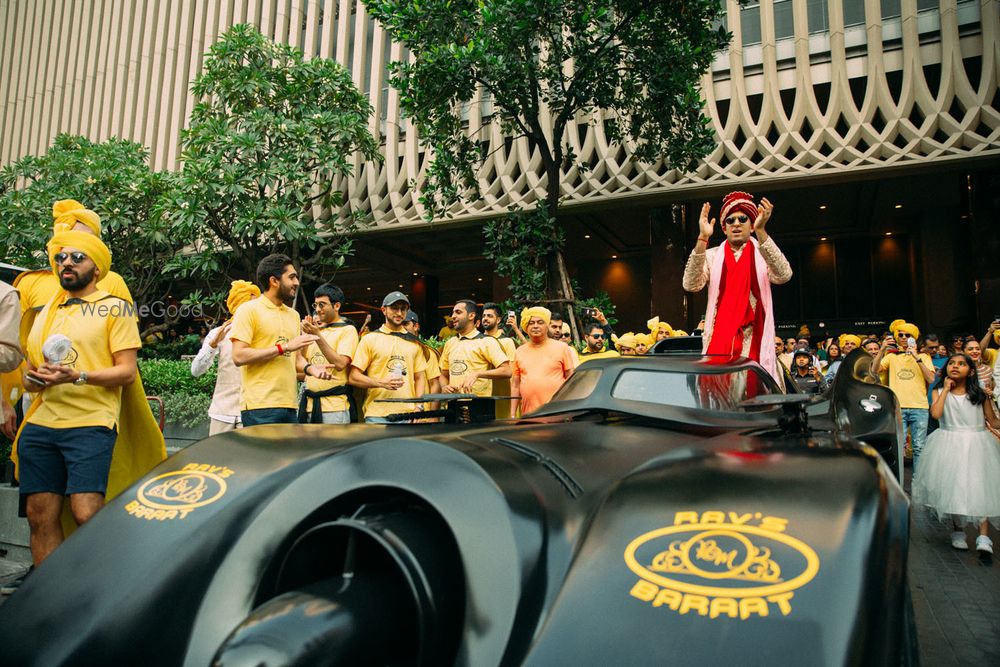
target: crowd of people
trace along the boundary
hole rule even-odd
[[[211,435],[260,424],[309,423],[336,424],[436,421],[439,403],[452,394],[495,397],[499,418],[527,414],[546,404],[579,365],[607,357],[647,355],[663,339],[688,335],[654,316],[642,331],[617,335],[600,309],[586,309],[581,348],[572,345],[569,322],[541,305],[504,313],[499,304],[462,299],[453,304],[443,348],[435,349],[419,336],[420,321],[405,293],[392,291],[381,300],[382,324],[369,330],[367,319],[361,326],[341,315],[348,299],[339,287],[325,283],[311,293],[311,314],[302,318],[294,306],[301,282],[291,258],[277,253],[260,260],[254,281],[234,280],[225,301],[230,318],[206,332],[190,369],[199,376],[217,363],[216,387],[208,413]],[[135,359],[140,343],[134,316],[93,317],[93,305],[132,302],[123,280],[111,270],[111,254],[100,238],[100,219],[76,201],[66,200],[54,205],[54,234],[47,247],[52,270],[29,272],[0,291],[0,372],[7,371],[0,409],[5,432],[15,438],[15,453],[35,564],[44,559],[65,537],[60,518],[65,496],[71,523],[82,524],[113,496],[165,457],[163,441],[146,403]],[[970,520],[979,526],[978,549],[992,552],[986,521],[1000,521],[1000,444],[989,430],[999,427],[994,390],[1000,380],[996,346],[1000,344],[1000,321],[993,322],[984,337],[957,336],[949,346],[933,334],[922,336],[915,325],[897,319],[886,334],[847,334],[814,342],[804,327],[795,338],[776,337],[770,287],[790,280],[791,266],[765,228],[774,206],[741,191],[725,197],[720,214],[724,242],[709,249],[716,222],[707,203],[700,212],[699,237],[685,267],[683,287],[692,292],[708,287],[708,310],[697,330],[704,354],[743,356],[757,361],[785,389],[819,394],[832,383],[848,354],[860,347],[872,356],[870,381],[886,384],[897,396],[913,453],[914,497],[955,521],[954,546],[967,548],[960,526]],[[24,394],[25,416],[15,434],[9,401],[13,385]]]

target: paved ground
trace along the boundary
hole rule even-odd
[[[919,508],[913,508],[909,556],[910,580],[923,667],[956,666],[992,667],[1000,664],[1000,533],[991,527],[990,533],[997,547],[997,559],[982,559],[974,549],[975,530],[967,529],[971,550],[959,552],[950,546],[950,526],[939,523],[934,516]],[[0,558],[0,585],[22,574],[26,564],[6,562]],[[0,594],[0,604],[7,598]]]
[[[939,523],[937,518],[922,508],[914,507],[911,512],[911,537],[909,553],[909,574],[920,647],[921,663],[925,667],[966,665],[980,667],[1000,665],[1000,533],[991,525],[989,534],[995,543],[996,558],[982,557],[974,550],[974,540],[979,530],[966,529],[970,551],[954,550],[950,544],[951,526]]]

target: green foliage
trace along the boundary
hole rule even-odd
[[[589,298],[578,298],[575,303],[574,309],[577,316],[585,326],[590,318],[583,316],[583,308],[596,308],[604,314],[608,322],[612,326],[618,322],[614,315],[616,308],[609,295],[603,291],[597,291],[593,297]],[[578,294],[581,292],[574,282],[574,292]]]
[[[439,352],[443,349],[444,345],[448,341],[439,339],[436,334],[429,337],[425,337],[421,336],[420,338],[423,343],[428,346]]]
[[[214,367],[200,377],[191,376],[191,365],[189,361],[166,359],[140,359],[138,363],[144,387],[147,395],[161,395],[169,393],[202,394],[210,397],[214,391],[216,379],[216,371]]]
[[[511,280],[509,287],[514,301],[519,304],[536,304],[544,300],[547,292],[547,261],[550,254],[562,246],[564,239],[563,233],[544,205],[529,211],[513,209],[504,217],[489,221],[484,226],[485,256],[494,262],[498,274]]]
[[[168,392],[160,396],[164,402],[164,414],[168,422],[181,425],[190,428],[205,423],[208,418],[208,410],[212,399],[211,395],[182,393],[178,392]],[[159,407],[151,402],[151,406],[156,416]]]
[[[201,346],[201,338],[196,334],[189,334],[184,336],[179,336],[173,340],[165,339],[150,343],[144,343],[140,351],[140,358],[155,360],[180,360],[180,356],[197,354]]]
[[[161,268],[185,243],[168,221],[154,215],[155,202],[170,193],[174,177],[168,172],[152,172],[148,164],[148,152],[140,144],[116,138],[95,144],[84,137],[60,134],[44,156],[27,156],[0,170],[0,242],[4,247],[4,261],[29,268],[40,268],[48,264],[44,246],[52,234],[52,204],[59,199],[76,199],[99,215],[102,222],[102,237],[113,253],[113,269],[121,274],[138,304],[147,303],[168,293],[171,283]]]
[[[301,50],[271,41],[250,25],[233,25],[211,48],[191,89],[197,100],[181,138],[183,166],[176,195],[165,202],[162,208],[195,250],[176,257],[165,267],[176,276],[197,280],[206,275],[226,274],[234,278],[252,278],[258,261],[271,252],[285,252],[314,279],[340,268],[351,251],[350,235],[362,222],[353,215],[320,220],[313,219],[314,206],[332,207],[336,211],[343,203],[343,194],[333,189],[335,181],[350,174],[358,154],[362,160],[379,160],[378,144],[367,129],[373,109],[342,66],[326,58],[304,59]]]
[[[628,142],[638,160],[651,161],[661,156],[675,168],[688,169],[712,148],[712,138],[697,86],[717,50],[727,45],[729,35],[713,25],[726,9],[718,0],[448,0],[364,0],[370,14],[383,24],[391,37],[408,48],[414,58],[390,64],[390,83],[400,90],[402,110],[419,125],[421,141],[433,150],[433,159],[426,172],[425,202],[431,215],[442,213],[447,205],[477,187],[476,168],[484,155],[480,138],[467,136],[463,119],[477,90],[483,90],[505,135],[529,137],[538,150],[547,177],[551,212],[557,204],[560,171],[578,163],[565,132],[573,120],[602,112],[606,115],[605,134],[611,142]]]
[[[159,396],[164,402],[164,409],[167,420],[188,427],[192,427],[205,422],[216,381],[216,367],[212,368],[200,377],[191,376],[191,365],[188,361],[169,359],[139,359],[139,368],[146,394],[150,396]],[[158,414],[158,405],[151,403],[154,415]]]
[[[489,145],[487,136],[469,136],[465,116],[484,112],[471,102],[480,91],[490,110],[481,127],[486,133],[494,120],[508,138],[526,137],[541,163],[547,186],[543,213],[495,222],[487,231],[488,255],[498,262],[498,273],[511,278],[516,299],[536,300],[542,293],[563,300],[574,300],[561,258],[562,238],[552,232],[561,194],[560,181],[570,168],[588,169],[571,148],[572,123],[581,118],[604,118],[604,134],[611,143],[626,143],[636,159],[649,162],[662,158],[670,167],[688,171],[713,148],[713,137],[698,88],[699,79],[710,66],[715,52],[728,44],[729,34],[715,25],[726,9],[718,0],[382,0],[364,0],[370,14],[384,26],[392,39],[409,49],[408,59],[390,63],[390,83],[400,91],[401,110],[417,124],[420,140],[432,157],[420,190],[428,221],[442,215],[458,199],[478,196],[478,173]],[[500,266],[499,239],[528,240],[532,224],[539,226],[537,255],[548,254],[545,263],[515,248],[516,260]]]

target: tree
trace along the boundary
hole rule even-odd
[[[422,200],[431,217],[442,214],[446,207],[461,197],[478,195],[477,169],[484,159],[484,143],[465,131],[462,117],[479,89],[492,103],[492,117],[509,137],[525,137],[538,152],[546,179],[546,193],[536,216],[522,215],[510,222],[520,238],[530,238],[531,231],[523,228],[538,222],[549,231],[549,250],[531,270],[544,272],[544,289],[551,302],[565,306],[575,299],[565,266],[556,218],[562,173],[574,165],[583,169],[567,140],[567,131],[578,118],[604,118],[605,133],[613,142],[626,142],[636,159],[648,162],[662,158],[676,168],[689,169],[713,148],[713,140],[697,85],[717,50],[728,44],[728,33],[712,26],[725,9],[716,0],[398,0],[365,0],[366,7],[394,39],[410,49],[412,61],[391,63],[390,83],[399,89],[402,109],[417,124],[422,141],[434,155],[427,171]]]
[[[379,160],[378,145],[366,127],[373,109],[342,66],[329,59],[304,59],[301,50],[271,41],[250,25],[236,25],[223,34],[206,57],[202,73],[193,83],[192,92],[198,101],[181,136],[183,166],[175,195],[164,203],[164,215],[170,217],[192,245],[167,266],[168,270],[187,279],[202,280],[223,274],[231,278],[253,279],[258,261],[271,252],[286,252],[302,269],[302,274],[314,278],[342,266],[351,249],[350,235],[362,223],[358,216],[344,215],[317,221],[314,211],[343,206],[343,194],[333,189],[337,179],[350,175],[356,152],[364,160]]]
[[[97,144],[81,136],[60,134],[44,156],[27,156],[0,170],[0,242],[5,248],[5,261],[30,268],[47,267],[45,246],[52,233],[52,204],[59,199],[76,199],[99,215],[102,222],[102,237],[113,253],[113,270],[122,275],[137,305],[148,304],[169,294],[173,281],[162,272],[162,266],[184,246],[184,239],[176,235],[168,222],[154,215],[155,203],[170,192],[172,181],[171,173],[150,171],[147,150],[139,144],[116,138]]]

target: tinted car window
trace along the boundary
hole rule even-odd
[[[591,395],[603,371],[596,369],[583,370],[577,369],[561,388],[557,392],[553,397],[552,401],[567,401],[585,399]]]
[[[612,398],[688,408],[713,410],[736,411],[740,402],[758,396],[773,393],[757,373],[747,370],[716,374],[693,374],[654,370],[630,369],[623,371],[612,388]]]

